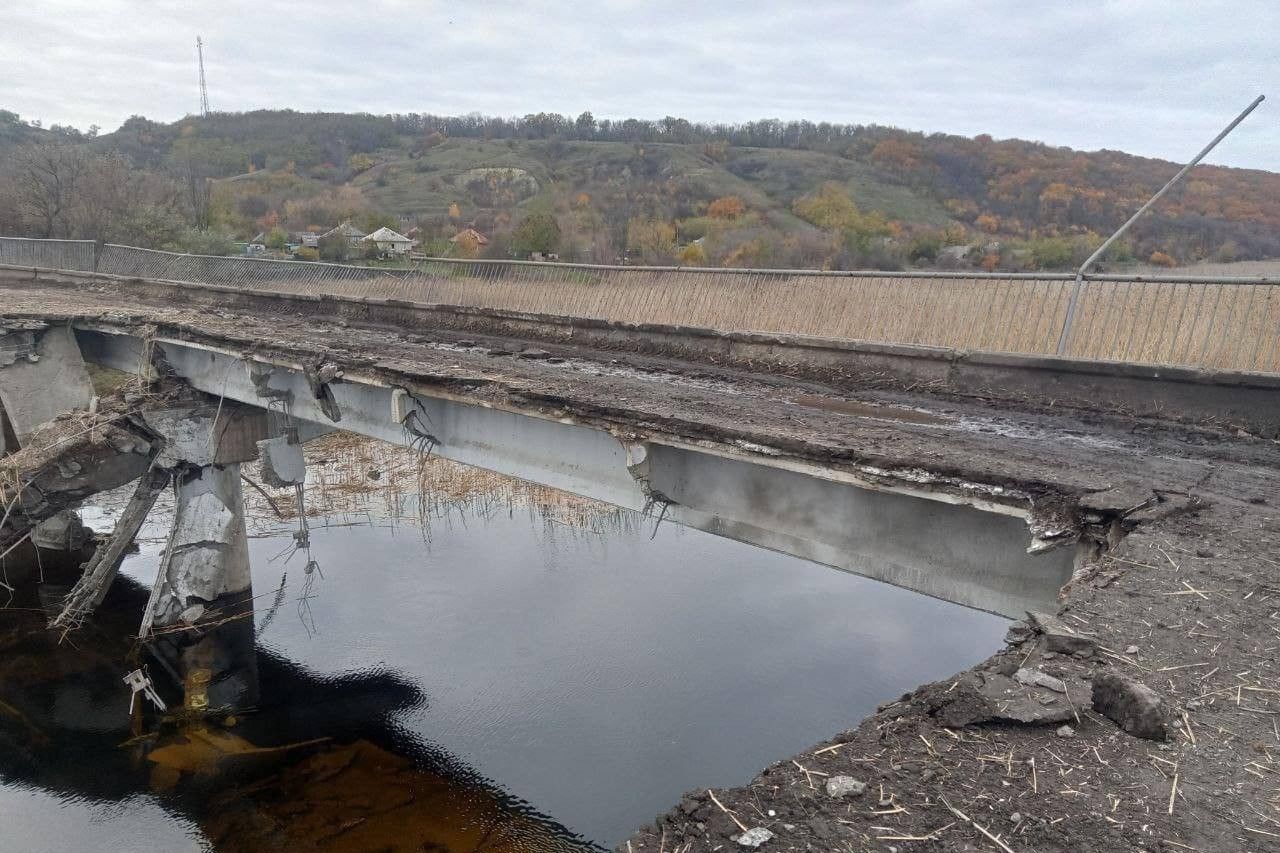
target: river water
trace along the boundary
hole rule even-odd
[[[272,492],[283,519],[248,488],[262,705],[229,725],[189,723],[156,725],[129,715],[125,656],[158,562],[171,509],[161,502],[93,624],[60,645],[40,628],[40,613],[14,605],[0,617],[0,851],[123,850],[572,850],[614,845],[692,789],[745,783],[764,766],[851,726],[883,701],[969,666],[997,648],[1006,620],[803,561],[435,460],[423,466],[405,450],[348,437],[309,444],[308,522],[317,572],[307,575],[292,536],[298,525],[291,492]],[[121,502],[108,496],[83,513],[92,527],[109,529]],[[45,603],[56,600],[57,585],[47,584]]]

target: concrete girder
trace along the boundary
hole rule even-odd
[[[659,506],[663,519],[872,577],[951,601],[1015,617],[1052,602],[1074,566],[1074,548],[1061,548],[1034,556],[1027,554],[1029,508],[985,499],[975,485],[971,497],[930,491],[927,484],[886,485],[883,478],[791,459],[768,447],[742,447],[708,441],[694,443],[663,436],[624,442],[607,430],[536,410],[515,410],[429,388],[394,387],[373,377],[351,375],[318,384],[314,368],[282,361],[265,362],[186,341],[158,340],[168,366],[195,388],[245,403],[267,405],[286,399],[293,417],[319,423],[331,422],[336,409],[343,429],[404,446],[428,444],[443,457],[539,483],[636,511]],[[82,331],[81,344],[90,359],[125,371],[136,365],[142,345],[137,338],[99,331]]]

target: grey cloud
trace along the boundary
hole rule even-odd
[[[196,108],[194,37],[205,36],[211,101],[216,109],[290,108],[380,112],[497,113],[592,110],[599,117],[683,115],[693,120],[734,121],[771,117],[891,124],[920,130],[1028,138],[1085,149],[1113,148],[1173,159],[1188,158],[1252,97],[1280,82],[1273,42],[1280,25],[1280,4],[1269,2],[1190,2],[1028,3],[1021,0],[919,0],[898,4],[820,0],[803,4],[634,2],[469,4],[372,0],[357,7],[339,3],[273,4],[234,0],[219,4],[58,1],[0,9],[0,107],[51,122],[114,127],[133,113],[170,121]],[[1214,154],[1216,163],[1280,170],[1280,103],[1266,105]]]

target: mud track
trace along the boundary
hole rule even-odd
[[[1013,629],[1008,649],[951,680],[920,688],[829,741],[774,765],[743,787],[696,792],[618,848],[632,851],[737,850],[745,828],[768,830],[762,850],[1262,851],[1280,849],[1280,511],[1280,445],[1234,431],[1082,410],[1063,412],[910,392],[844,376],[836,386],[760,371],[748,374],[661,358],[537,345],[549,358],[519,358],[530,343],[439,331],[369,329],[304,313],[247,316],[210,307],[153,302],[105,283],[88,288],[4,288],[3,315],[134,329],[313,364],[325,362],[494,404],[541,411],[626,433],[764,446],[798,459],[865,470],[953,491],[972,489],[1081,513],[1109,530],[1111,548],[1091,561],[1063,592],[1061,621],[1082,640],[1080,652],[1051,651],[1048,635]],[[981,708],[982,690],[1022,668],[1062,681],[1073,708],[1067,722],[1009,723]],[[1087,684],[1111,672],[1145,683],[1161,699],[1168,724],[1166,741],[1136,738],[1090,707]],[[829,796],[825,784],[836,775],[867,783],[862,795]],[[1033,702],[1044,687],[1018,687]]]

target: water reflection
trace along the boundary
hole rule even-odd
[[[123,663],[138,654],[130,639],[147,594],[132,580],[116,584],[93,624],[75,636],[75,644],[58,644],[34,606],[8,612],[0,627],[0,765],[6,800],[22,788],[41,792],[27,804],[43,810],[42,821],[62,825],[61,806],[113,802],[125,814],[137,813],[138,849],[166,849],[157,842],[166,835],[189,836],[196,826],[202,843],[220,851],[299,850],[571,851],[588,847],[569,832],[493,787],[451,756],[395,726],[394,717],[408,709],[424,709],[429,702],[416,686],[383,669],[323,678],[264,650],[257,661],[262,687],[262,705],[238,719],[208,720],[170,715],[159,727],[144,724],[141,706],[130,716],[119,681]],[[3,836],[25,850],[51,849],[42,831],[23,838],[10,823]]]
[[[120,679],[135,651],[131,641],[164,536],[169,508],[159,507],[124,570],[136,583],[117,585],[91,626],[60,647],[44,629],[37,598],[0,615],[0,802],[17,804],[36,820],[3,830],[25,850],[41,849],[40,823],[77,825],[84,800],[111,803],[138,832],[138,849],[299,850],[569,850],[587,847],[584,838],[611,845],[692,788],[745,782],[761,767],[854,723],[880,700],[968,665],[995,647],[1004,621],[790,558],[616,510],[439,461],[424,465],[412,454],[372,442],[333,438],[310,447],[307,513],[315,556],[325,573],[309,601],[315,629],[297,616],[304,561],[290,549],[295,518],[289,493],[248,489],[262,704],[229,726],[169,723],[156,733],[135,726]],[[88,520],[109,526],[110,502]]]

